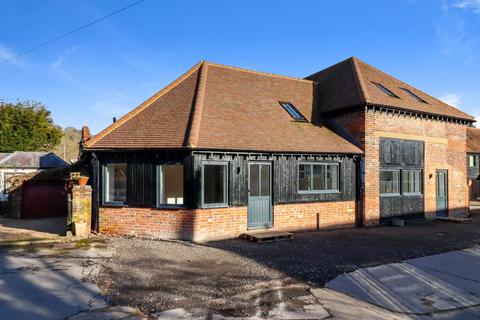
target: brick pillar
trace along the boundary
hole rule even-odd
[[[72,207],[72,222],[77,226],[78,226],[84,223],[85,224],[85,228],[84,232],[75,227],[75,236],[89,236],[91,229],[91,222],[92,200],[92,190],[91,186],[84,186],[74,185],[71,192],[72,192],[71,209]]]

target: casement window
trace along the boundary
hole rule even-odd
[[[393,195],[399,196],[402,195],[419,195],[423,194],[423,170],[418,170],[407,169],[403,170],[395,169],[390,169],[386,170],[380,170],[380,194],[384,196]]]
[[[471,168],[476,166],[476,159],[474,155],[470,155],[469,158],[469,167],[471,167]]]
[[[184,166],[180,164],[165,164],[157,166],[157,207],[170,206],[183,206],[184,202]]]
[[[380,173],[380,194],[383,195],[400,195],[400,170],[381,170]]]
[[[204,162],[202,165],[202,207],[223,207],[228,206],[228,164],[225,162]]]
[[[109,163],[104,166],[103,183],[103,195],[104,203],[107,204],[121,205],[126,204],[127,196],[127,163]]]
[[[422,186],[423,182],[422,175],[422,171],[420,170],[402,170],[402,193],[405,194],[422,194]]]
[[[299,193],[318,193],[339,192],[339,163],[300,163],[298,169],[298,189]]]

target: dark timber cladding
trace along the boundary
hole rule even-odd
[[[289,203],[356,200],[356,156],[302,155],[260,154],[251,154],[198,152],[192,153],[178,151],[174,153],[168,152],[125,152],[119,153],[97,152],[93,167],[97,171],[94,175],[95,190],[102,190],[105,182],[102,173],[103,167],[109,163],[127,163],[127,201],[126,205],[134,207],[156,207],[156,190],[158,186],[156,179],[156,167],[160,164],[175,163],[184,164],[184,184],[185,208],[201,208],[201,164],[211,161],[228,163],[228,206],[246,206],[248,202],[248,165],[250,161],[271,163],[273,171],[272,180],[273,200],[275,204],[284,204]],[[300,162],[339,163],[339,192],[302,194],[298,192],[298,166]],[[94,196],[101,205],[105,205],[102,193],[97,191]]]
[[[310,202],[338,201],[355,200],[356,196],[356,156],[303,155],[277,154],[240,154],[234,153],[228,154],[195,152],[193,156],[193,169],[195,173],[194,181],[196,194],[195,198],[198,208],[201,204],[201,169],[202,163],[208,163],[208,161],[227,161],[229,170],[229,183],[228,190],[230,206],[246,206],[248,203],[248,166],[249,162],[266,162],[272,164],[273,173],[272,177],[273,193],[273,204],[280,204]],[[339,192],[303,194],[298,192],[298,165],[302,162],[335,163],[339,163],[340,168],[339,173]]]
[[[387,185],[386,190],[380,191],[380,218],[384,220],[397,216],[424,216],[424,196],[423,192],[424,188],[423,182],[424,170],[424,143],[420,141],[393,139],[382,138],[380,141],[380,158],[381,172],[387,172],[396,177],[390,190]],[[416,177],[414,190],[410,190],[410,185],[408,179],[411,179]],[[382,173],[380,175],[380,188],[382,189],[382,183],[390,183],[382,180]],[[412,176],[408,176],[411,172]],[[397,186],[394,186],[397,181]]]

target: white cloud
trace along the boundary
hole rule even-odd
[[[453,7],[466,10],[472,10],[476,13],[480,14],[480,0],[461,0],[452,4]]]
[[[5,64],[9,64],[19,66],[23,66],[23,60],[22,60],[18,58],[12,59],[16,54],[13,50],[8,47],[4,45],[0,44],[0,65]],[[9,60],[7,61],[4,60]],[[2,63],[3,60],[4,62]]]
[[[458,94],[454,93],[448,93],[439,97],[440,100],[450,105],[457,107],[459,107],[462,102],[462,96]]]

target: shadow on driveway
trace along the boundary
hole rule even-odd
[[[32,219],[13,219],[2,217],[0,217],[0,242],[5,241],[12,241],[28,239],[40,239],[51,238],[65,235],[66,229],[66,217],[54,218]]]

